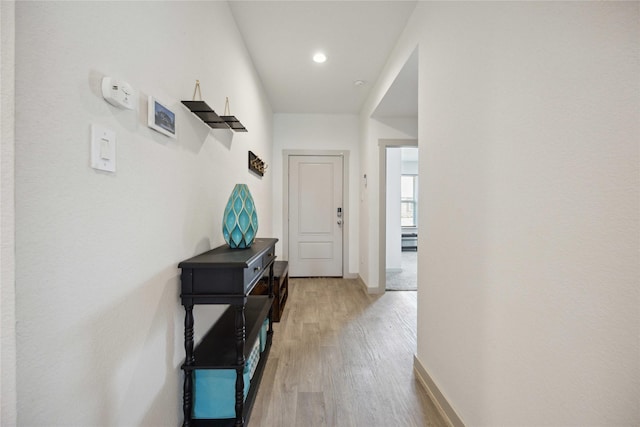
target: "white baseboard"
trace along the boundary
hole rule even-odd
[[[368,287],[364,281],[358,273],[357,278],[357,280],[360,284],[361,285],[364,292],[368,294],[379,294],[384,293],[384,289],[380,290],[379,288],[372,288]]]
[[[449,426],[456,427],[465,427],[464,423],[444,396],[418,358],[414,355],[414,370],[419,381],[425,389],[431,399],[443,418]]]
[[[344,279],[358,279],[359,277],[360,276],[356,273],[344,273],[343,276]]]
[[[372,295],[377,295],[386,293],[384,288],[379,288],[367,288],[367,292]]]
[[[358,274],[356,279],[361,286],[364,292],[368,292],[368,288],[363,280],[359,274]]]

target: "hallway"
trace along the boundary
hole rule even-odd
[[[249,423],[249,427],[330,426],[386,427],[391,426],[442,426],[446,425],[413,373],[413,360],[416,344],[416,292],[393,292],[378,296],[366,295],[356,280],[325,278],[290,279],[290,295],[281,323],[274,323],[274,337],[271,352]]]

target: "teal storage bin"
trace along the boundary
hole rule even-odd
[[[193,418],[199,419],[216,418],[235,418],[235,394],[236,370],[232,369],[204,369],[200,370],[194,370],[194,398]],[[244,379],[244,399],[246,399],[250,385],[250,373],[249,366],[245,366],[243,377]]]
[[[266,318],[263,323],[261,327],[259,337],[260,335],[260,352],[263,352],[266,346],[267,338],[267,331],[269,322],[269,318]]]
[[[236,370],[232,369],[216,370],[218,369],[204,369],[202,370],[194,370],[194,394],[195,398],[194,403],[193,418],[205,419],[212,418],[216,419],[235,418],[235,394]],[[259,340],[256,340],[249,357],[246,362],[243,372],[244,388],[244,399],[246,400],[251,380],[256,369],[260,358]]]
[[[253,377],[260,359],[260,351],[259,349],[260,345],[259,340],[256,340],[251,352],[249,358],[246,362],[246,364],[249,370],[250,375],[250,379],[253,379]]]

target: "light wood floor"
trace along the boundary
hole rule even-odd
[[[416,292],[388,292],[381,296],[367,295],[357,281],[331,278],[289,279],[290,292],[281,323],[274,323],[274,335],[272,348],[248,425],[252,427],[292,427],[351,426],[364,427],[447,426],[413,374],[413,356],[416,350]]]

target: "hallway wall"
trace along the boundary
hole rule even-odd
[[[359,149],[358,116],[345,114],[295,114],[279,113],[274,115],[273,158],[270,170],[273,176],[274,236],[283,239],[284,234],[283,221],[288,213],[283,212],[284,185],[286,181],[283,155],[284,151],[300,150],[304,151],[315,150],[333,150],[337,152],[344,151],[349,151],[349,175],[344,178],[349,187],[349,193],[346,208],[349,216],[348,232],[345,238],[349,241],[348,264],[344,269],[345,277],[354,277],[358,271],[359,232],[358,223],[359,214],[358,197],[358,173],[360,161]],[[277,256],[282,256],[283,245],[278,245]]]
[[[182,364],[184,357],[184,311],[179,301],[180,285],[178,262],[224,243],[221,230],[223,210],[235,183],[247,183],[253,194],[259,218],[258,236],[272,236],[272,173],[260,178],[247,170],[247,150],[257,153],[271,164],[272,138],[272,112],[226,2],[150,2],[59,2],[17,2],[16,7],[16,294],[18,406],[18,425],[149,426],[176,426],[182,421]],[[221,113],[227,95],[235,114],[249,130],[248,134],[212,129],[193,116],[179,101],[192,98],[196,78],[200,80],[203,100]],[[114,174],[92,170],[89,160],[90,124],[105,125],[117,134],[117,169]],[[123,79],[141,92],[137,111],[118,109],[105,102],[100,92],[100,80],[105,75]],[[147,127],[147,95],[153,95],[171,107],[177,115],[177,139],[168,138]],[[195,309],[197,341],[219,314],[222,308],[200,306]]]
[[[402,269],[401,254],[402,231],[401,224],[401,187],[402,165],[401,148],[390,147],[386,149],[386,199],[385,203],[386,207],[386,263],[385,267],[387,271],[397,271]]]
[[[418,335],[417,359],[466,425],[481,426],[510,425],[638,425],[640,385],[638,302],[640,298],[640,196],[639,192],[640,88],[640,4],[636,2],[589,3],[585,2],[420,2],[362,113],[361,123],[366,136],[370,115],[417,43],[420,49],[419,96],[420,204]],[[363,137],[364,170],[377,169],[376,142]],[[369,203],[366,214],[370,219],[369,230],[375,229],[376,203]],[[369,255],[369,271],[376,260]]]
[[[0,425],[16,425],[16,369],[15,298],[15,197],[14,174],[15,152],[15,25],[15,2],[1,1],[0,6],[0,168],[1,181],[0,188],[0,346]]]

